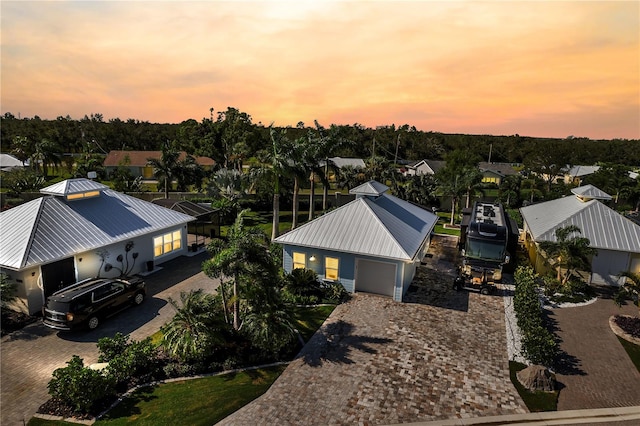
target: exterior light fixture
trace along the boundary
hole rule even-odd
[[[309,259],[311,262],[315,262],[316,260],[316,259],[315,255],[311,255]]]

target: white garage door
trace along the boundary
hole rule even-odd
[[[393,297],[396,277],[396,271],[397,265],[392,263],[373,261],[361,259],[357,259],[356,264],[356,272],[355,291],[373,293]]]
[[[602,285],[617,285],[621,281],[617,275],[621,272],[627,270],[629,266],[629,254],[624,252],[620,252],[605,250],[599,250],[597,256],[594,256],[592,262],[592,283]]]

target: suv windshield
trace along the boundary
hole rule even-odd
[[[468,239],[465,248],[465,256],[474,258],[499,261],[504,261],[505,247],[504,242],[496,242],[484,240]]]

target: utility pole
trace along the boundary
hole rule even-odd
[[[488,163],[491,163],[492,148],[492,144],[490,144],[489,155],[488,159]]]
[[[398,134],[396,147],[394,161],[394,167],[397,163],[397,160],[399,147],[400,141],[400,134]]]

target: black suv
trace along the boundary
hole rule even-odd
[[[142,303],[146,294],[144,281],[138,277],[128,280],[109,278],[92,278],[84,280],[58,291],[49,296],[43,309],[43,322],[45,326],[60,330],[70,330],[85,324],[89,329],[96,329],[102,319],[116,313],[122,308],[130,304],[138,305]]]

